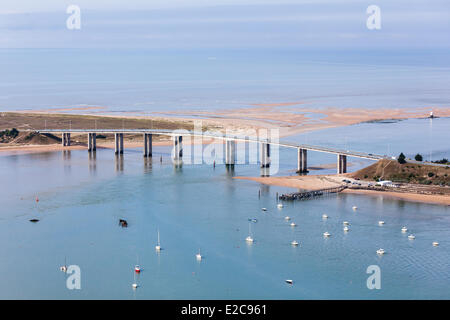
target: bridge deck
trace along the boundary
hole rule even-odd
[[[260,139],[251,137],[233,136],[227,136],[219,133],[203,132],[195,132],[183,130],[175,131],[171,130],[149,129],[48,129],[44,130],[25,130],[43,133],[97,133],[112,134],[116,133],[133,134],[145,133],[149,134],[171,136],[188,136],[201,137],[211,139],[233,140],[246,142],[265,143],[281,147],[300,149],[304,149],[314,151],[335,154],[345,155],[350,157],[354,157],[375,160],[385,159],[388,157],[368,153],[337,149],[311,145],[299,144],[289,142],[277,141],[272,141],[269,139]]]

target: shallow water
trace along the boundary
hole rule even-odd
[[[127,150],[121,161],[109,150],[98,150],[95,157],[89,157],[85,150],[8,156],[0,156],[0,203],[0,298],[45,298],[204,299],[259,299],[354,298],[371,299],[450,298],[448,266],[450,262],[450,207],[401,201],[381,197],[342,194],[309,201],[286,203],[283,209],[277,209],[275,195],[288,189],[260,185],[253,182],[232,179],[232,175],[258,175],[258,165],[236,166],[234,173],[226,170],[224,166],[197,165],[175,168],[170,161],[169,148],[157,147],[154,151],[154,161],[144,161],[140,150]],[[66,275],[58,270],[66,258],[69,265],[78,265],[81,269],[81,290],[67,290]],[[366,286],[368,265],[378,265],[381,269],[381,290],[369,290]],[[130,287],[134,280],[133,268],[136,263],[144,268],[136,280],[140,287],[135,291]],[[248,218],[255,218],[259,221],[251,225],[254,242],[251,246],[244,241],[248,234]],[[417,237],[413,242],[399,231],[404,224]],[[163,249],[159,255],[154,251],[159,227]],[[128,229],[117,226],[119,218],[124,218],[130,223]],[[283,218],[288,215],[299,225],[293,229]],[[344,234],[342,223],[345,219],[350,222],[350,233]],[[200,248],[204,258],[201,262],[196,261],[195,255]],[[381,247],[388,252],[382,257],[377,256],[376,250]],[[289,244],[295,238],[301,245],[294,248]],[[294,286],[287,285],[284,279],[294,279]],[[327,230],[332,236],[326,240],[322,235]],[[377,220],[387,221],[384,227],[378,226]],[[440,241],[440,247],[432,247],[432,241]],[[329,220],[322,220],[322,213],[328,213]],[[35,224],[29,222],[33,217],[41,220]],[[164,163],[158,162],[161,154]]]

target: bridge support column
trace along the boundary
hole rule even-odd
[[[88,150],[89,152],[94,151],[96,151],[96,133],[88,133]]]
[[[87,139],[88,141],[88,152],[91,152],[92,150],[92,142],[91,133],[88,133]]]
[[[144,141],[144,154],[143,152],[144,157],[152,157],[152,134],[148,134],[144,133],[143,135]]]
[[[173,136],[173,160],[181,160],[183,155],[182,138],[182,136]]]
[[[119,136],[119,153],[122,154],[124,153],[124,146],[123,133],[120,133]]]
[[[70,133],[62,133],[62,140],[61,140],[63,148],[65,146],[70,146]]]
[[[96,151],[96,133],[92,133],[92,145],[93,149],[91,150]]]
[[[347,172],[347,156],[345,155],[338,154],[337,157],[337,174],[342,174]]]
[[[270,144],[265,143],[261,143],[260,145],[261,167],[262,168],[266,168],[270,167]]]
[[[115,142],[115,153],[116,155],[119,154],[119,134],[117,133],[114,134]]]
[[[234,140],[226,140],[225,157],[225,164],[228,166],[233,166],[235,165],[236,153],[236,141]]]
[[[307,167],[307,149],[298,148],[298,167],[297,165],[298,170],[297,173],[304,173],[308,172]]]

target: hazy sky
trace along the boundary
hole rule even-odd
[[[2,0],[0,7],[0,48],[26,48],[30,47],[45,48],[82,48],[87,47],[144,48],[297,48],[342,49],[348,48],[365,49],[370,48],[431,49],[448,48],[450,41],[450,0],[413,1],[397,0],[368,1],[354,0],[279,0],[72,0]],[[71,3],[81,7],[81,30],[68,30],[66,26],[67,14],[66,9]],[[381,8],[381,30],[370,30],[366,29],[367,7],[374,4]]]

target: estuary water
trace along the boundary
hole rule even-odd
[[[239,165],[231,172],[222,165],[184,165],[176,168],[170,161],[170,147],[155,147],[153,160],[143,160],[141,150],[127,148],[123,157],[115,157],[112,150],[100,149],[91,157],[86,150],[0,156],[0,298],[63,299],[317,299],[450,299],[450,273],[450,207],[410,202],[375,196],[341,194],[308,201],[284,203],[284,208],[277,209],[276,194],[293,190],[233,179],[237,175],[259,175],[259,165]],[[68,265],[78,265],[81,271],[81,289],[68,290],[66,286],[67,275],[59,270],[66,260]],[[396,133],[392,128],[421,128],[429,125],[426,119],[385,124],[360,124],[366,128],[373,126]],[[360,127],[351,127],[326,130],[309,135],[308,139],[318,142],[330,141],[339,132],[344,135]],[[366,283],[369,276],[366,271],[370,265],[379,265],[381,272],[381,290],[369,290]],[[279,174],[286,174],[295,168],[295,154],[282,150]],[[386,145],[372,135],[367,141],[378,153]],[[311,165],[328,162],[327,156],[311,153]],[[427,147],[418,139],[419,149],[406,142],[404,151],[411,154]],[[258,219],[250,224],[255,243],[247,244],[245,240],[249,233],[249,219]],[[158,228],[161,236],[162,252],[155,252]],[[405,139],[393,140],[392,150],[398,150]],[[144,270],[136,277],[133,270],[137,263]],[[118,226],[119,219],[127,219],[128,229]],[[350,223],[350,232],[343,232],[343,220]],[[284,216],[290,216],[298,227],[291,227]],[[442,130],[432,131],[445,143]],[[204,259],[199,262],[194,256],[200,249]],[[386,254],[380,257],[375,252],[384,247]],[[297,248],[290,245],[292,239],[301,243]],[[440,149],[448,155],[448,142]],[[437,123],[448,123],[448,119],[435,119]],[[416,236],[416,240],[407,240],[410,232]],[[134,281],[140,286],[134,291],[131,286]],[[293,285],[285,284],[285,279],[293,279]],[[408,233],[400,232],[403,225],[409,229]],[[423,134],[418,129],[411,139]],[[324,231],[331,233],[331,237],[323,238]],[[385,220],[385,226],[378,226],[379,220]],[[364,149],[364,142],[347,141],[357,143]],[[437,247],[432,246],[433,240],[441,244]],[[37,223],[29,222],[32,218],[40,219]],[[322,220],[324,213],[330,218]]]

